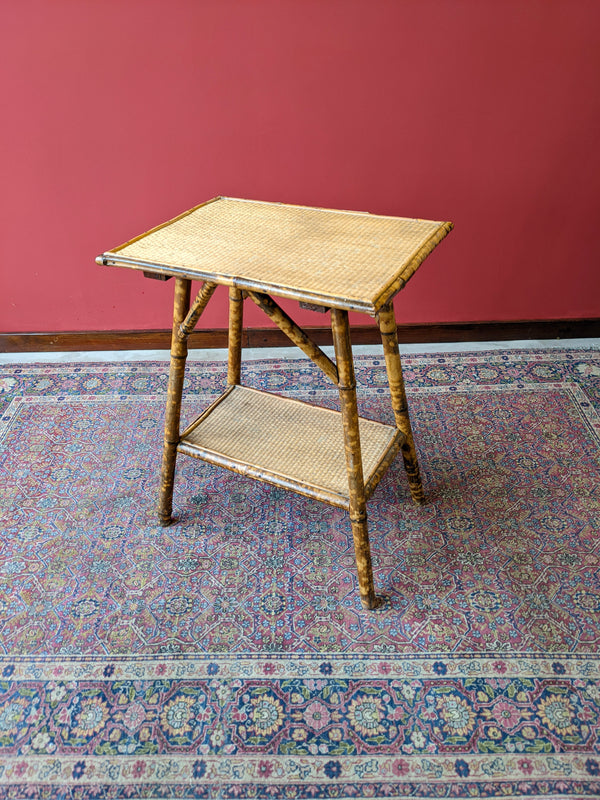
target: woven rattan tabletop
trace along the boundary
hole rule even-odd
[[[374,314],[403,287],[419,265],[452,228],[452,223],[244,200],[219,196],[97,257],[97,262],[163,274],[204,280],[322,305]]]

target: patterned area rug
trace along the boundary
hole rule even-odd
[[[368,505],[376,587],[387,602],[374,613],[360,609],[349,521],[345,512],[180,456],[175,491],[176,524],[165,530],[156,525],[155,512],[167,371],[165,363],[31,365],[1,368],[0,388],[0,796],[20,798],[135,798],[600,797],[600,416],[600,352],[591,350],[550,350],[416,356],[403,359],[413,422],[429,504],[413,507],[400,460],[393,465]],[[310,363],[271,361],[245,364],[245,383],[335,407],[337,394]],[[222,389],[226,369],[221,363],[190,363],[182,415],[187,423]],[[391,422],[383,362],[374,357],[356,359],[362,414]]]

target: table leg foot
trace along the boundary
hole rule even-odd
[[[417,455],[412,432],[398,346],[397,329],[394,313],[393,306],[389,305],[382,308],[378,314],[378,322],[381,334],[393,410],[397,427],[405,435],[405,441],[402,447],[402,454],[410,491],[413,501],[419,505],[423,505],[426,501],[421,479]]]
[[[385,601],[383,597],[374,595],[370,596],[363,596],[361,593],[361,602],[364,609],[371,611],[381,607],[384,605]]]
[[[179,433],[181,404],[187,354],[187,341],[179,338],[179,328],[186,316],[190,303],[191,280],[176,278],[170,368],[165,417],[165,425],[158,508],[159,522],[163,527],[171,524],[173,490]]]
[[[360,596],[363,607],[370,610],[376,608],[380,605],[380,599],[376,597],[374,585],[366,512],[361,519],[351,521]]]
[[[411,441],[412,447],[407,445],[406,450],[402,447],[402,453],[411,496],[415,504],[422,505],[426,504],[426,499],[420,475],[420,472],[414,444],[411,436]]]
[[[356,393],[356,387],[347,311],[332,309],[332,329],[339,380],[340,406],[343,426],[349,493],[349,509],[355,553],[360,595],[363,606],[367,609],[376,608],[379,604],[375,594],[367,523],[366,504]]]

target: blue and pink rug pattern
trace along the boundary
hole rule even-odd
[[[155,510],[167,371],[165,363],[108,363],[5,366],[0,377],[0,797],[154,798],[465,797],[589,797],[600,796],[600,352],[568,349],[409,356],[403,363],[428,505],[412,506],[400,460],[394,464],[368,505],[376,586],[387,602],[375,612],[363,612],[358,598],[350,526],[345,512],[180,456],[175,493],[176,524],[166,530],[156,525]],[[334,407],[337,394],[310,363],[270,361],[244,364],[245,383]],[[356,365],[361,413],[392,422],[382,360],[359,356]],[[224,364],[189,363],[183,415],[188,422],[223,388]]]

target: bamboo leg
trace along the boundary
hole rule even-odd
[[[228,374],[227,381],[228,385],[239,385],[241,382],[241,356],[242,340],[243,318],[243,298],[242,291],[232,286],[229,290],[229,321],[228,344]]]
[[[177,453],[176,448],[179,441],[179,429],[182,393],[187,353],[187,341],[179,338],[179,328],[189,309],[191,281],[177,277],[175,287],[171,357],[165,423],[164,443],[158,508],[160,524],[164,527],[172,523],[172,503],[175,467]]]
[[[340,402],[344,432],[345,450],[349,485],[350,513],[361,600],[365,609],[373,609],[381,605],[382,599],[375,596],[367,522],[366,503],[360,441],[355,379],[348,321],[348,312],[344,310],[332,309],[332,329],[339,379]]]
[[[397,329],[393,307],[391,304],[382,308],[378,314],[378,320],[385,358],[392,405],[397,426],[405,436],[406,440],[402,447],[402,453],[411,495],[415,503],[423,504],[425,499],[411,426],[398,346]]]

